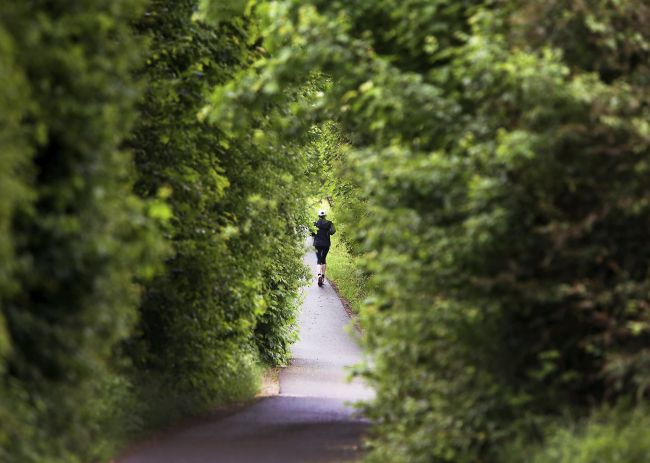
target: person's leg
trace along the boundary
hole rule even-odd
[[[322,263],[323,263],[322,258],[323,248],[321,247],[316,247],[317,267],[316,265],[317,277],[317,282],[319,287],[323,286]]]
[[[323,248],[321,261],[322,263],[321,268],[321,272],[324,277],[326,270],[326,258],[329,251],[329,247],[325,247],[327,248]]]
[[[321,276],[322,270],[322,248],[320,247],[316,247],[316,251],[317,263],[316,269],[317,275]]]

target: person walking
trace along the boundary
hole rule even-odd
[[[323,286],[326,268],[326,258],[331,244],[330,237],[332,235],[336,232],[333,222],[326,220],[326,211],[322,210],[318,212],[318,220],[313,223],[316,228],[316,232],[314,234],[314,246],[316,250],[317,262],[318,286]]]

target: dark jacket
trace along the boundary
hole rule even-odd
[[[315,222],[314,221],[314,225],[317,230],[314,236],[314,246],[321,247],[329,247],[331,243],[330,240],[330,235],[333,235],[336,231],[333,223],[322,218]]]

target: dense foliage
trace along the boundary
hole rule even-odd
[[[650,417],[646,407],[641,407],[631,412],[625,409],[601,410],[588,420],[559,428],[552,426],[546,431],[547,439],[545,445],[530,446],[530,443],[516,442],[505,449],[502,461],[510,463],[618,463],[647,461],[650,450],[650,440],[647,433]]]
[[[13,245],[11,236],[9,232],[11,225],[11,218],[16,207],[22,200],[26,199],[27,191],[21,179],[25,180],[26,174],[23,170],[29,159],[30,151],[24,138],[21,133],[20,120],[24,113],[28,102],[24,75],[15,63],[15,46],[11,37],[5,29],[0,29],[0,87],[3,91],[0,95],[0,150],[3,154],[0,160],[0,292],[4,298],[10,288],[10,277],[13,265],[12,253]],[[6,348],[8,341],[4,335],[0,334],[0,353]],[[4,333],[4,329],[0,327],[0,333]]]
[[[15,266],[12,237],[10,231],[12,217],[16,207],[25,199],[27,191],[20,179],[23,174],[21,167],[25,165],[30,155],[24,140],[20,135],[20,119],[24,111],[26,85],[22,74],[15,64],[14,54],[15,48],[10,36],[4,28],[0,27],[0,153],[0,218],[0,307],[4,305],[4,301],[11,295],[13,289],[12,272]],[[10,341],[3,312],[0,311],[0,375],[4,376],[6,365],[5,359],[10,349]],[[0,421],[7,422],[11,413],[5,400],[0,403]],[[5,446],[10,436],[8,430],[3,427],[0,431],[0,446]]]
[[[304,275],[301,262],[302,238],[298,232],[304,202],[306,161],[301,154],[281,146],[267,146],[229,137],[203,117],[197,117],[207,103],[208,90],[229,80],[235,72],[249,65],[259,53],[253,26],[245,21],[222,22],[212,25],[193,20],[196,1],[161,1],[152,2],[151,10],[138,25],[138,30],[152,40],[145,71],[148,84],[140,111],[147,116],[138,122],[132,143],[139,175],[135,191],[147,198],[166,197],[171,209],[170,225],[165,233],[173,248],[173,255],[166,261],[165,272],[147,284],[139,329],[130,347],[139,370],[164,383],[167,399],[173,390],[191,411],[206,404],[247,397],[254,386],[254,369],[260,356],[271,364],[281,364],[287,361],[289,342],[292,338],[296,293]]]
[[[2,298],[2,310],[11,344],[3,357],[2,404],[10,409],[2,423],[2,461],[90,461],[103,451],[98,435],[103,418],[97,399],[113,377],[112,347],[129,333],[139,295],[133,279],[151,274],[160,245],[144,204],[132,194],[129,178],[130,157],[120,149],[120,141],[127,135],[135,115],[132,71],[140,48],[127,23],[141,11],[139,1],[79,1],[71,9],[62,2],[12,3],[2,7],[3,47],[13,47],[3,58],[3,78],[21,79],[4,87],[2,118],[10,125],[3,124],[3,166],[11,162],[1,174],[12,178],[2,182],[4,204],[13,200],[20,190],[30,199],[17,209],[3,208],[3,240],[12,240],[15,264],[3,270],[3,292],[9,270],[13,278]]]
[[[15,2],[3,6],[0,28],[0,375],[0,460],[15,462],[88,462],[108,459],[126,433],[131,439],[154,421],[254,395],[261,361],[271,365],[286,363],[293,330],[298,289],[304,278],[302,224],[311,162],[299,145],[263,137],[267,124],[261,121],[250,135],[227,135],[209,119],[208,92],[251,64],[262,53],[255,24],[235,17],[213,23],[199,21],[195,1],[83,1],[75,2]],[[295,101],[304,93],[294,92]]]
[[[318,103],[303,108],[303,117],[335,117],[351,140],[344,181],[354,185],[367,214],[348,222],[362,244],[374,294],[364,312],[367,346],[374,359],[368,376],[378,390],[377,400],[367,408],[377,423],[371,461],[488,461],[498,459],[498,447],[518,434],[542,438],[543,417],[588,412],[592,406],[621,397],[644,398],[648,378],[647,347],[650,334],[648,303],[650,249],[644,243],[650,215],[646,184],[649,162],[648,95],[649,11],[644,2],[450,1],[365,1],[357,2],[267,2],[257,8],[267,25],[266,44],[272,53],[255,76],[247,75],[229,94],[232,106],[261,106],[282,96],[278,90],[316,72],[325,72],[333,82]]]
[[[376,0],[342,1],[80,0],[38,1],[5,3],[0,20],[0,460],[22,462],[102,461],[113,451],[115,429],[139,430],[157,414],[190,413],[253,393],[258,362],[285,364],[292,339],[297,290],[304,278],[302,225],[308,196],[319,188],[334,206],[341,240],[353,262],[362,262],[359,287],[371,293],[361,314],[370,361],[365,374],[377,390],[377,399],[365,408],[375,423],[369,461],[412,462],[525,461],[527,447],[535,461],[594,461],[598,454],[634,460],[647,453],[641,424],[648,422],[646,408],[628,409],[646,400],[650,371],[649,259],[650,202],[645,182],[650,170],[650,6],[640,0]],[[621,399],[628,405],[611,412],[593,410]],[[559,425],[566,416],[580,424]]]

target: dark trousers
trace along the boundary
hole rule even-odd
[[[325,247],[319,246],[314,247],[316,248],[317,264],[326,264],[326,258],[329,251],[329,246]]]

